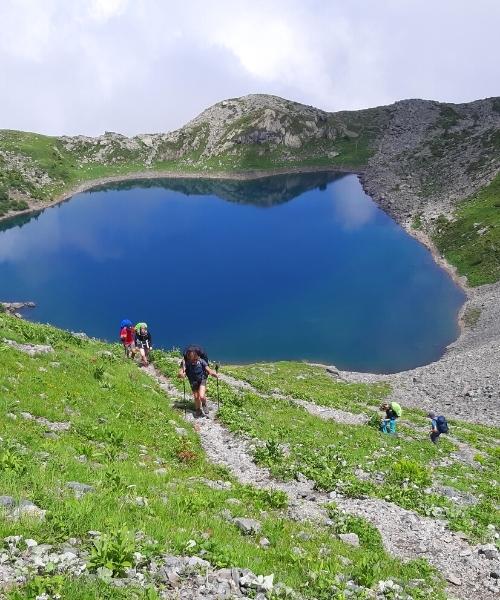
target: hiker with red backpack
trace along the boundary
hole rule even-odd
[[[431,425],[430,438],[433,443],[436,444],[439,438],[442,433],[447,434],[449,430],[448,424],[446,418],[443,416],[437,416],[435,412],[430,412],[426,415],[431,421]]]
[[[135,331],[132,323],[129,319],[125,319],[121,321],[120,328],[120,339],[125,351],[125,356],[128,358],[135,358]]]
[[[210,368],[208,364],[208,357],[202,348],[198,346],[190,346],[184,351],[182,361],[181,361],[178,375],[181,379],[187,377],[192,390],[195,406],[195,418],[204,416],[209,418],[209,412],[206,400],[206,384],[208,376],[213,376],[218,379],[218,373]]]
[[[380,410],[385,412],[385,418],[382,418],[380,424],[380,429],[383,433],[396,434],[396,419],[400,417],[402,413],[401,407],[398,403],[394,402],[389,403],[385,402],[380,406]]]

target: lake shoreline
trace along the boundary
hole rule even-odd
[[[466,299],[458,315],[459,334],[456,340],[447,346],[442,356],[436,361],[414,369],[391,374],[358,373],[349,371],[341,372],[341,378],[345,381],[388,381],[393,387],[392,397],[405,405],[434,410],[462,419],[488,424],[500,421],[500,408],[491,395],[484,398],[480,391],[486,379],[500,391],[500,377],[496,365],[500,364],[500,353],[498,349],[500,337],[500,317],[500,283],[472,288],[468,286],[466,278],[458,274],[455,268],[440,254],[427,233],[412,228],[410,222],[391,216],[409,234],[428,249],[436,263],[447,272],[452,279],[465,293]],[[175,171],[153,172],[145,171],[100,178],[83,182],[60,194],[52,201],[43,205],[33,205],[28,209],[0,217],[0,221],[26,214],[38,212],[67,200],[77,194],[105,184],[137,180],[176,179],[252,180],[280,175],[325,172],[333,172],[358,175],[365,193],[371,197],[376,204],[381,205],[365,190],[363,170],[323,166],[273,169],[238,172],[197,173]],[[473,327],[466,324],[465,315],[472,310],[482,311],[477,322]]]
[[[362,175],[363,169],[356,170],[344,167],[322,166],[301,167],[290,167],[265,170],[257,170],[226,172],[204,172],[182,171],[141,171],[120,175],[107,176],[82,182],[59,194],[54,199],[42,204],[30,202],[28,208],[18,211],[12,211],[0,217],[0,222],[9,220],[24,215],[39,212],[68,200],[78,194],[109,183],[118,183],[128,181],[140,181],[170,179],[192,179],[196,180],[203,179],[238,181],[247,181],[275,176],[279,175],[317,173],[327,172],[332,173]]]

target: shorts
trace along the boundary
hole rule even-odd
[[[201,380],[190,381],[190,384],[192,391],[198,391],[198,390],[202,385],[206,386],[207,379],[203,379]]]

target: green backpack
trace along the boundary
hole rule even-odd
[[[400,405],[396,402],[391,402],[391,408],[396,414],[398,418],[401,417],[402,413],[402,409]]]

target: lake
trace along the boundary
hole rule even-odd
[[[268,177],[250,181],[170,179],[126,182],[95,188],[35,215],[22,216],[0,224],[0,299],[6,301],[34,300],[38,307],[25,313],[26,318],[116,341],[121,319],[148,322],[155,345],[170,349],[194,342],[205,345],[210,357],[227,363],[297,359],[333,364],[342,369],[377,372],[396,372],[437,360],[458,334],[457,314],[465,299],[463,292],[433,260],[430,252],[385,214],[363,191],[357,176],[328,173],[312,173]]]

